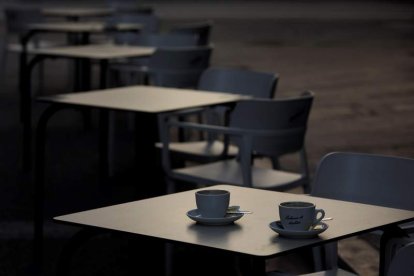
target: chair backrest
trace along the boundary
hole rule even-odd
[[[143,28],[140,30],[139,34],[143,34],[154,33],[158,32],[160,24],[160,20],[158,16],[154,14],[127,13],[118,13],[108,19],[107,23],[110,25],[113,25],[117,23],[133,23],[142,24]],[[114,42],[117,44],[133,44],[137,38],[138,34],[129,32],[116,32],[113,34]]]
[[[160,48],[161,47],[182,47],[197,46],[197,41],[195,36],[190,34],[182,34],[160,33],[154,33],[148,34],[137,35],[135,40],[133,44],[144,46],[151,46]]]
[[[201,76],[198,85],[199,90],[222,92],[246,95],[252,96],[258,98],[272,98],[274,97],[279,77],[278,74],[235,68],[216,68],[212,67],[205,70]]]
[[[211,30],[213,25],[212,22],[208,21],[203,21],[205,22],[200,22],[188,23],[171,27],[170,30],[171,33],[178,33],[191,34],[197,36],[197,41],[198,45],[208,45],[210,42],[210,38]]]
[[[394,256],[391,261],[389,268],[386,274],[388,276],[410,276],[414,275],[414,241],[410,243],[409,243],[403,247],[397,250]]]
[[[154,54],[150,57],[148,65],[150,83],[154,85],[172,87],[179,87],[183,88],[188,87],[195,87],[197,84],[201,74],[210,64],[210,59],[213,48],[210,46],[197,46],[195,47],[161,48],[157,49]]]
[[[308,91],[297,97],[278,99],[254,99],[239,101],[230,115],[229,127],[246,129],[264,132],[292,131],[291,133],[282,135],[279,137],[272,136],[266,137],[254,137],[252,147],[252,151],[257,154],[267,156],[279,156],[285,154],[297,152],[303,150],[307,124],[313,100],[313,93]],[[232,138],[233,142],[243,147],[242,142],[238,139]]]
[[[203,72],[200,78],[197,89],[202,90],[216,92],[222,92],[238,94],[251,96],[257,98],[274,98],[279,77],[277,74],[262,72],[241,68],[210,67]],[[214,108],[210,108],[205,114],[204,122],[211,124],[216,124],[221,125],[225,124],[225,116],[226,108],[219,106]],[[209,140],[217,139],[215,134],[208,134]]]
[[[131,41],[129,42],[135,45],[156,47],[158,49],[163,48],[186,47],[192,47],[197,46],[197,41],[195,36],[188,34],[180,34],[158,33],[145,33],[136,35],[133,42]],[[132,64],[143,67],[148,67],[151,57],[141,57],[139,58],[133,58],[129,59],[129,63]]]
[[[125,3],[118,1],[113,2],[115,3],[110,3],[110,8],[111,6],[115,10],[117,14],[154,14],[154,8],[150,6],[137,4],[135,3],[129,3],[123,4]]]
[[[327,155],[322,159],[319,165],[313,182],[311,194],[315,196],[383,206],[387,207],[414,210],[414,202],[413,198],[414,190],[414,159],[399,157],[358,153],[354,153],[335,152]]]
[[[118,7],[117,11],[123,13],[129,13],[148,14],[154,14],[154,8],[150,6],[138,5],[140,6],[136,6],[122,7],[123,6]]]

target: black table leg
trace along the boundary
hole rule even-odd
[[[100,109],[99,112],[99,182],[106,187],[105,183],[107,183],[109,175],[108,176],[109,164],[109,148],[108,150],[109,144],[109,110],[105,109]]]
[[[239,255],[238,257],[237,255],[237,261],[240,272],[241,275],[246,276],[265,276],[266,274],[266,259],[262,257],[255,257],[243,255]]]
[[[46,133],[47,124],[50,118],[57,112],[65,107],[61,105],[51,105],[43,112],[39,120],[36,130],[35,165],[34,175],[35,173],[34,193],[34,235],[33,239],[34,245],[33,244],[34,264],[41,272],[43,264],[43,226],[44,206],[45,166],[45,155]]]
[[[256,257],[252,257],[251,260],[251,269],[249,273],[246,275],[257,276],[261,276],[259,275],[265,276],[266,274],[266,269],[265,260],[264,258]]]
[[[106,183],[109,176],[109,157],[110,159],[109,152],[110,152],[109,147],[112,145],[109,145],[109,137],[110,133],[109,122],[110,111],[102,109],[100,112],[100,144],[99,142],[100,148],[100,177],[101,183]],[[99,86],[100,89],[107,89],[107,78],[108,64],[108,60],[103,59],[99,61],[100,65],[100,69]]]
[[[23,143],[22,156],[23,170],[28,172],[31,168],[31,141],[32,137],[31,130],[32,113],[31,90],[31,73],[35,65],[37,64],[45,58],[44,56],[37,56],[32,59],[27,65],[26,62],[26,54],[22,53],[21,57],[20,88],[20,109],[21,121],[23,125]]]
[[[86,91],[90,90],[90,76],[91,67],[89,59],[76,59],[74,62],[74,91]],[[89,32],[82,32],[80,33],[67,33],[67,41],[69,45],[85,45],[89,44]]]
[[[135,113],[135,161],[137,168],[142,176],[143,179],[151,179],[151,184],[147,185],[142,185],[142,188],[145,189],[144,194],[148,193],[148,196],[155,196],[165,194],[166,189],[164,183],[165,183],[160,162],[160,152],[156,150],[155,144],[159,139],[158,118],[155,114],[145,113]]]
[[[101,89],[105,89],[107,88],[107,84],[108,66],[108,60],[104,59],[102,60],[100,60],[100,81],[99,88]]]

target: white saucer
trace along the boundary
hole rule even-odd
[[[274,221],[269,224],[269,226],[272,230],[276,232],[281,236],[289,238],[301,239],[308,238],[313,238],[317,236],[319,234],[325,231],[329,227],[326,223],[322,222],[318,223],[312,230],[304,231],[298,231],[288,230],[284,229],[280,221]]]
[[[241,218],[244,214],[228,214],[224,217],[216,218],[210,218],[202,217],[198,210],[199,209],[194,209],[187,212],[187,216],[191,219],[201,224],[208,225],[224,225],[232,223],[237,220]]]

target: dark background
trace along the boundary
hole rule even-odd
[[[414,24],[413,5],[408,1],[176,1],[144,2],[153,6],[162,20],[162,30],[174,23],[212,19],[214,23],[211,39],[215,46],[212,61],[212,66],[240,66],[257,70],[278,72],[281,76],[275,97],[296,95],[307,89],[313,90],[316,96],[310,118],[307,139],[307,146],[312,174],[323,155],[332,151],[352,151],[414,157]],[[54,224],[49,218],[56,215],[142,198],[145,194],[145,186],[155,184],[148,180],[143,180],[134,166],[132,150],[133,138],[131,130],[121,122],[116,134],[115,176],[112,180],[113,190],[110,196],[100,193],[97,175],[97,125],[85,130],[80,114],[74,111],[65,111],[54,117],[50,124],[47,148],[47,187],[46,206],[48,211],[45,231],[47,239],[46,250],[47,258],[46,273],[51,274],[62,246],[76,228]],[[21,126],[18,120],[18,55],[10,52],[3,64],[0,91],[0,275],[26,275],[30,272],[32,223],[32,174],[21,172]],[[137,261],[145,245],[138,240],[121,237],[102,236],[90,242],[75,261],[76,275],[130,275],[140,270],[147,261]],[[375,242],[366,237],[347,239],[340,243],[340,252],[363,275],[376,275],[378,258]],[[66,61],[46,61],[44,82],[34,84],[36,95],[53,94],[70,92],[71,82]],[[304,271],[308,267],[297,265],[297,259],[287,256],[268,265],[296,272]],[[104,5],[110,1],[19,1],[25,5],[58,4]],[[35,114],[33,126],[45,105],[34,102]],[[296,159],[288,157],[283,162],[288,168],[296,165]],[[48,34],[47,38],[64,41],[64,36]],[[0,5],[14,4],[18,1],[2,1]]]

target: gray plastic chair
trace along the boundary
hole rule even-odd
[[[148,77],[148,82],[150,85],[181,88],[192,88],[196,86],[203,71],[209,67],[211,55],[213,50],[213,46],[196,46],[194,47],[158,48],[148,61],[148,67],[147,71]]]
[[[175,192],[175,183],[179,181],[186,181],[202,186],[214,185],[220,183],[280,191],[299,186],[308,187],[308,175],[306,163],[306,155],[304,143],[307,123],[313,99],[313,93],[307,92],[299,97],[280,99],[253,99],[239,101],[231,113],[228,126],[220,126],[183,122],[179,122],[172,117],[162,118],[160,122],[160,136],[163,144],[162,151],[162,164],[167,177],[167,189],[169,193]],[[232,142],[239,147],[238,157],[205,164],[175,169],[171,168],[169,145],[170,128],[182,128],[206,131],[229,136]],[[291,172],[256,166],[253,161],[252,156],[256,154],[266,156],[280,156],[299,152],[301,163],[300,173]]]
[[[198,45],[208,45],[210,42],[210,38],[211,30],[214,24],[210,21],[204,21],[202,22],[196,22],[188,23],[172,26],[169,30],[170,33],[178,33],[195,35],[197,37],[197,41]]]
[[[132,44],[133,45],[147,46],[160,47],[180,47],[197,46],[197,36],[190,34],[183,34],[161,33],[153,33],[149,34],[145,34],[137,35],[135,39]]]
[[[247,95],[258,98],[272,98],[274,97],[279,77],[278,74],[257,71],[248,69],[224,67],[213,67],[207,69],[202,75],[198,84],[198,89],[215,92],[222,92]]]
[[[148,14],[154,14],[155,12],[154,8],[150,6],[140,5],[131,6],[125,5],[126,6],[120,5],[117,7],[116,8],[116,12],[119,13],[129,13]]]
[[[153,7],[151,6],[138,3],[135,1],[131,1],[107,0],[107,4],[110,8],[114,9],[116,14],[154,14],[155,11]]]
[[[315,196],[328,198],[402,209],[414,210],[414,201],[412,196],[414,193],[414,186],[412,182],[414,178],[414,159],[370,154],[337,152],[326,155],[321,161],[317,170],[312,186],[311,195]],[[334,268],[337,264],[337,251],[336,242],[323,247],[328,252],[326,260],[322,260],[319,253],[316,248],[314,251],[316,259],[316,270],[322,268],[324,263],[326,268]],[[400,227],[408,232],[412,232],[414,228],[412,224],[407,224]]]
[[[197,88],[204,91],[232,93],[250,96],[257,98],[274,98],[279,77],[278,74],[270,73],[238,68],[225,68],[213,67],[205,70],[201,76]],[[217,137],[210,135],[205,139],[194,141],[170,142],[169,147],[170,153],[176,162],[182,163],[186,161],[191,161],[201,163],[216,161],[221,159],[234,157],[238,151],[237,147],[233,145],[223,143],[223,141],[215,138]],[[222,108],[209,109],[208,118],[208,123],[221,124],[225,123],[223,118],[226,110]],[[162,147],[161,143],[157,143],[157,147]]]
[[[334,152],[323,157],[318,166],[312,185],[311,195],[320,197],[382,206],[387,207],[414,210],[414,201],[411,197],[414,193],[414,186],[412,182],[414,178],[414,159],[373,154],[357,153]],[[385,246],[385,254],[379,259],[384,269],[385,275],[413,275],[413,239],[407,236],[388,239],[380,246]],[[313,248],[316,273],[304,274],[308,276],[356,275],[354,273],[338,268],[337,243],[331,243],[321,247]],[[406,254],[401,252],[401,260],[396,252],[407,244],[409,244],[411,255],[409,263]],[[414,229],[412,223],[399,226],[408,234],[412,233]],[[267,275],[283,275],[273,271]],[[326,256],[323,260],[321,256]],[[320,269],[329,269],[323,271]],[[325,251],[324,255],[321,250]]]
[[[145,82],[145,76],[147,76],[149,63],[152,57],[145,57],[141,58],[137,58],[115,61],[110,63],[110,70],[112,70],[112,81],[114,86],[130,85]],[[138,35],[136,33],[134,38],[129,40],[128,43],[134,45],[162,48],[192,47],[197,45],[197,41],[195,35],[183,34],[155,33],[146,33]]]
[[[113,25],[117,23],[135,23],[142,24],[143,28],[140,30],[139,34],[143,34],[158,33],[160,26],[160,18],[156,14],[128,13],[118,13],[108,19],[107,22],[109,25]],[[112,36],[115,44],[134,44],[135,40],[138,35],[137,33],[125,32],[114,32],[113,36]]]
[[[412,195],[414,192],[414,185],[411,184],[410,180],[414,179],[414,159],[381,155],[358,153],[350,153],[339,152],[328,154],[321,160],[314,179],[312,188],[311,195],[321,197],[377,205],[394,208],[414,210],[414,201]]]
[[[123,82],[118,81],[121,85],[142,83],[152,85],[168,87],[183,88],[195,88],[202,73],[210,64],[210,59],[213,48],[212,46],[179,46],[182,42],[190,44],[189,42],[195,43],[191,36],[183,35],[173,35],[169,34],[164,36],[160,35],[156,37],[150,35],[151,42],[156,42],[167,41],[170,37],[173,41],[168,42],[170,46],[157,47],[153,55],[146,59],[139,59],[124,63],[111,65],[110,69],[124,74]]]

